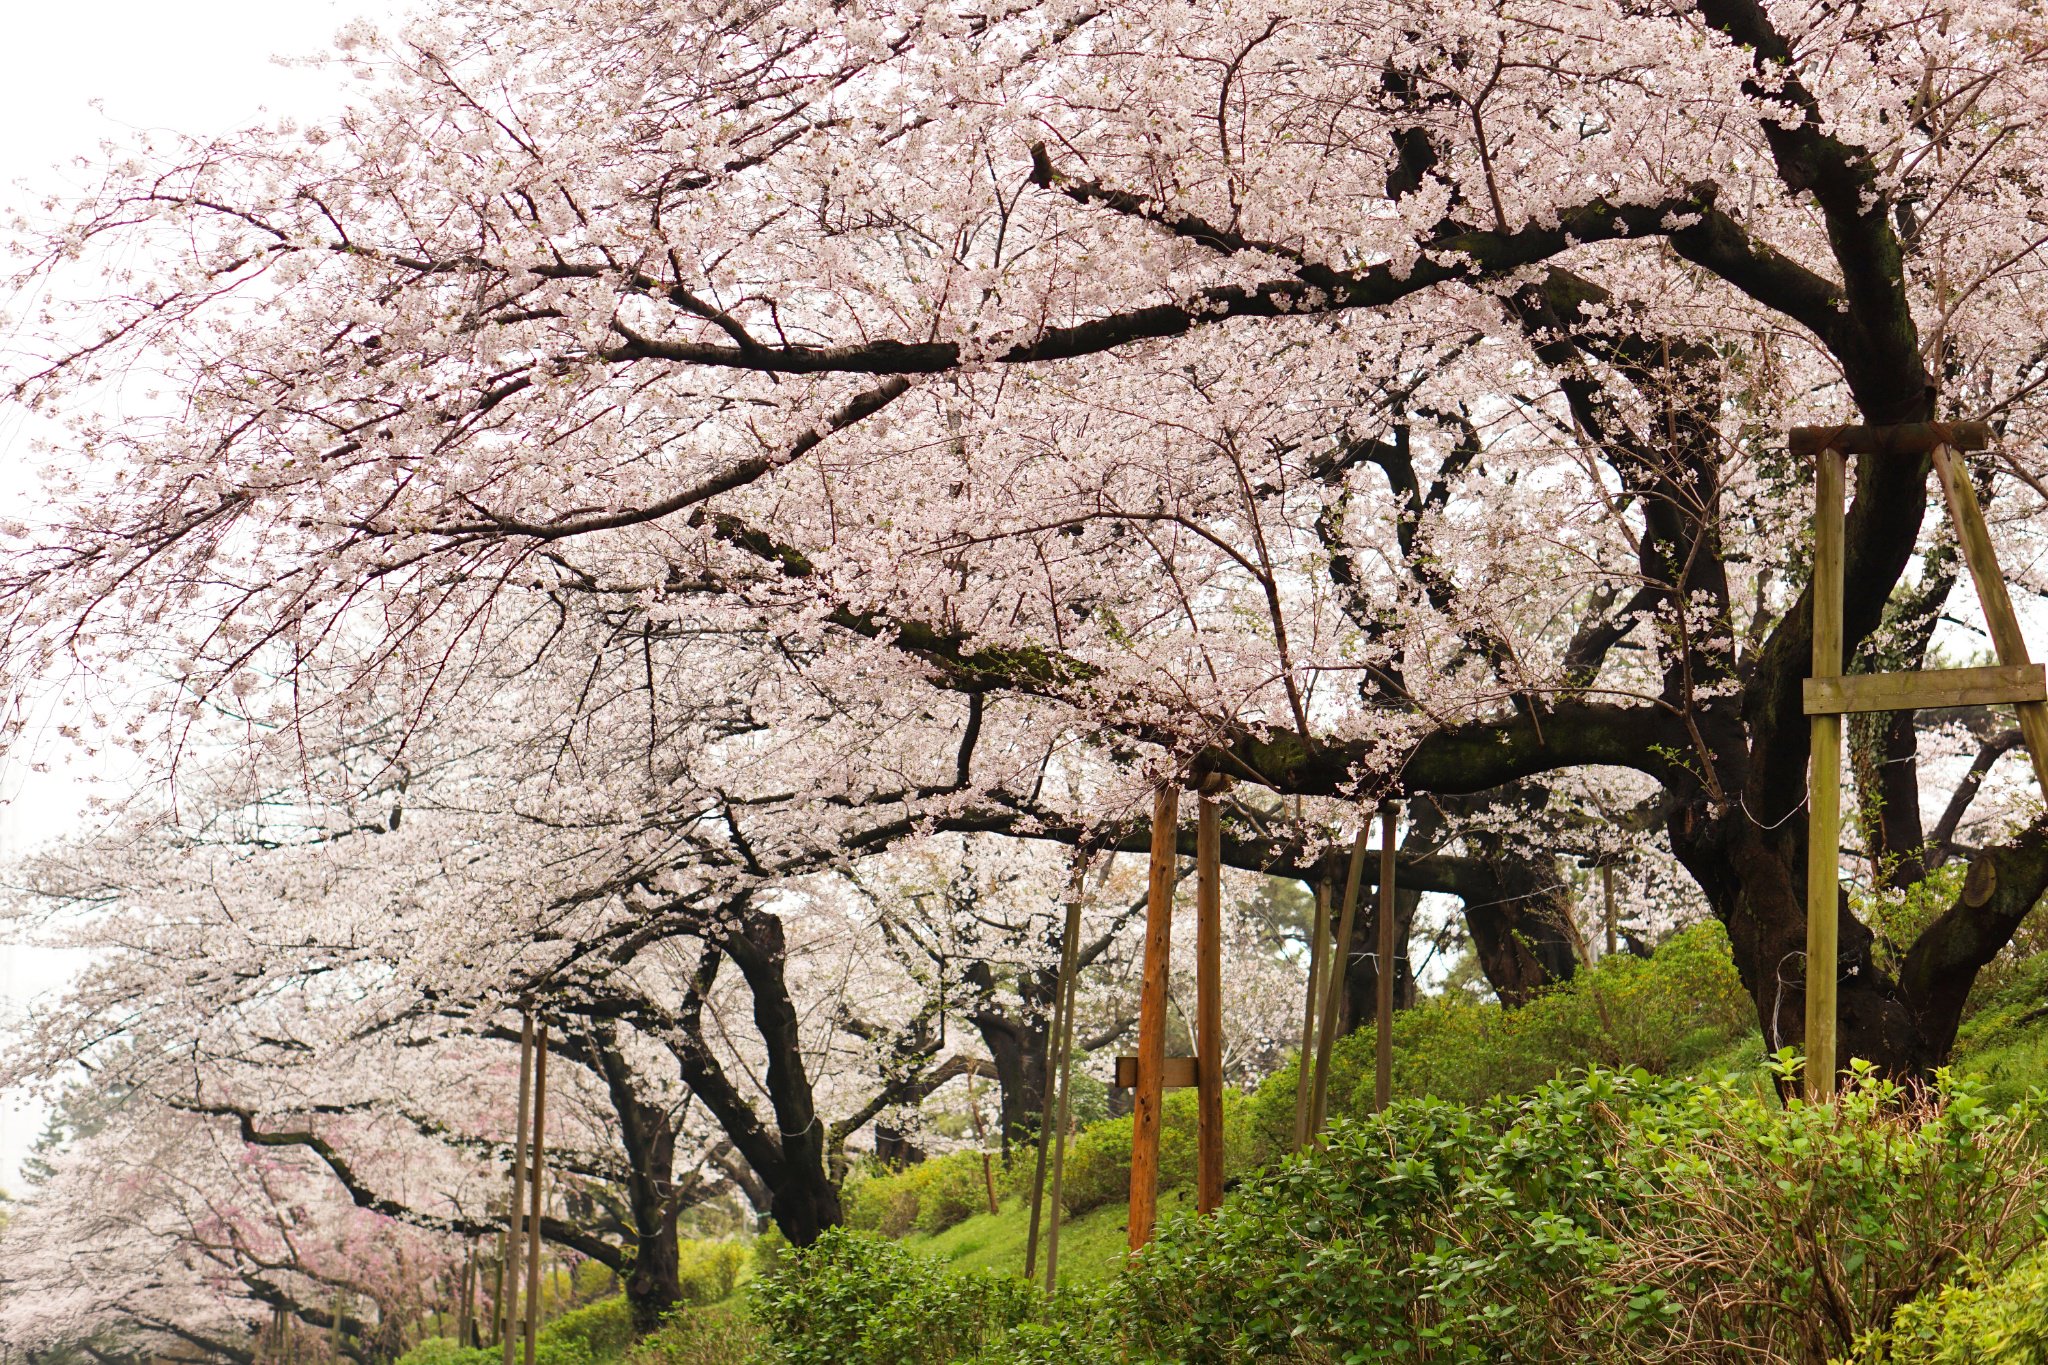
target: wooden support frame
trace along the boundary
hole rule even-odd
[[[1998,704],[2037,703],[2048,701],[2048,669],[2039,664],[2020,664],[1895,673],[1808,678],[1803,684],[1804,708],[1809,715],[1948,708]]]
[[[1193,1088],[1198,1085],[1200,1062],[1196,1056],[1167,1056],[1162,1059],[1159,1087],[1163,1090]],[[1119,1055],[1114,1061],[1114,1083],[1117,1087],[1136,1089],[1139,1084],[1141,1058],[1133,1055]]]
[[[1229,783],[1213,776],[1202,783],[1199,796],[1196,850],[1196,1058],[1170,1058],[1165,1055],[1166,978],[1169,964],[1177,839],[1178,792],[1168,785],[1156,793],[1148,886],[1147,922],[1142,970],[1138,1050],[1135,1057],[1117,1059],[1117,1080],[1135,1090],[1128,1244],[1133,1251],[1148,1243],[1156,1220],[1161,1101],[1168,1085],[1193,1085],[1197,1090],[1197,1209],[1205,1214],[1220,1206],[1224,1185],[1222,1022],[1221,836],[1218,797]]]
[[[1839,955],[1842,714],[1846,713],[2013,703],[2037,780],[2048,797],[2048,687],[2042,667],[2031,663],[1961,451],[1987,449],[1991,433],[1984,422],[1873,427],[1801,427],[1790,432],[1791,452],[1815,457],[1812,675],[1803,686],[1803,708],[1811,718],[1808,804],[1806,1028],[1805,1094],[1814,1104],[1831,1101],[1836,1090]],[[1878,457],[1929,455],[2000,662],[1993,667],[1875,675],[1843,676],[1846,456],[1850,454]]]

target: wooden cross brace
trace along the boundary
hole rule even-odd
[[[1961,451],[1986,449],[1991,434],[1986,423],[1926,424],[1894,426],[1798,427],[1790,431],[1790,451],[1815,457],[1816,500],[1814,532],[1812,676],[1803,685],[1803,709],[1811,718],[1807,894],[1806,1091],[1815,1102],[1830,1099],[1835,1088],[1838,958],[1841,716],[1846,713],[2013,703],[2038,782],[2048,797],[2048,675],[2030,660]],[[1844,552],[1846,457],[1850,454],[1879,458],[1931,456],[1957,538],[1978,595],[2000,664],[1990,667],[1849,676],[1843,675]]]

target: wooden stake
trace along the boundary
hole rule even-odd
[[[527,1301],[525,1307],[524,1365],[535,1365],[540,1307],[541,1271],[540,1259],[541,1241],[540,1231],[546,1154],[544,1130],[547,1065],[548,1061],[547,1028],[543,1023],[535,1033],[531,1159],[532,1177],[530,1182],[527,1259]]]
[[[1827,714],[1811,717],[1807,880],[1806,1093],[1815,1104],[1832,1100],[1835,1089],[1839,912],[1839,860],[1841,715]],[[1844,537],[1845,457],[1838,449],[1823,449],[1816,459],[1816,508],[1814,526],[1812,673],[1816,679],[1840,677],[1843,663]]]
[[[1318,1138],[1326,1123],[1329,1069],[1341,1008],[1347,989],[1349,968],[1352,958],[1357,906],[1367,845],[1369,823],[1361,823],[1350,857],[1335,952],[1329,965],[1323,990],[1322,1011],[1318,1029],[1316,1071],[1312,1087],[1309,1126],[1309,1138]]]
[[[1395,969],[1396,870],[1395,865],[1395,842],[1398,813],[1398,805],[1390,800],[1382,807],[1379,876],[1376,994],[1376,1065],[1375,1110],[1384,1112],[1391,1100],[1393,996]]]
[[[523,1240],[524,1196],[527,1155],[526,1143],[531,1113],[531,1083],[534,1033],[532,1015],[522,1014],[521,1045],[517,1108],[517,1125],[514,1145],[511,1201],[508,1212],[506,1250],[501,1265],[502,1288],[497,1315],[502,1325],[501,1343],[503,1365],[513,1365],[519,1290],[519,1261]]]
[[[1197,842],[1197,972],[1196,1045],[1198,1106],[1197,1123],[1197,1212],[1206,1215],[1221,1206],[1224,1188],[1223,1061],[1221,984],[1220,819],[1218,802],[1206,793],[1199,800]]]
[[[1327,955],[1326,942],[1330,933],[1330,887],[1327,879],[1319,878],[1315,888],[1315,908],[1310,948],[1310,960],[1298,1067],[1293,1148],[1298,1151],[1307,1141],[1312,1081],[1316,1051],[1316,1024],[1320,1012]]]
[[[1070,995],[1067,984],[1075,971],[1086,866],[1078,855],[1071,875],[1052,1014],[1047,1035],[1047,1052],[1035,1166],[1025,1274],[1027,1280],[1035,1279],[1049,1155],[1053,1136],[1054,1116],[1060,1072],[1061,1042],[1066,1026]]]
[[[988,1150],[986,1127],[980,1111],[974,1083],[976,1073],[970,1071],[968,1081],[968,1096],[970,1107],[970,1117],[973,1124],[980,1152],[984,1178],[986,1203],[989,1214],[996,1215],[1000,1212],[991,1154]]]
[[[1150,1240],[1156,1218],[1170,944],[1175,876],[1178,789],[1168,783],[1156,792],[1151,840],[1146,927],[1142,968],[1138,1048],[1139,1084],[1135,1087],[1128,1234],[1128,1248],[1138,1250]]]
[[[1603,886],[1604,910],[1604,955],[1611,956],[1617,951],[1618,922],[1611,864],[1603,864],[1601,869]]]
[[[2028,649],[2009,598],[1981,510],[1964,461],[1956,450],[1945,444],[1933,448],[1934,465],[2001,665],[2014,666],[2030,664]],[[2048,798],[2048,704],[2028,700],[2014,706],[2039,785]]]
[[[1064,989],[1064,1028],[1058,1053],[1059,1084],[1052,1167],[1051,1204],[1047,1239],[1046,1290],[1049,1295],[1057,1290],[1057,1261],[1062,1211],[1064,1154],[1069,1122],[1071,1060],[1074,1044],[1078,966],[1078,934],[1073,968],[1067,974]],[[1072,912],[1078,929],[1079,903]]]

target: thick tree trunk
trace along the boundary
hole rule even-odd
[[[786,1238],[795,1246],[809,1246],[826,1229],[840,1224],[843,1216],[839,1190],[829,1175],[827,1126],[817,1115],[802,1050],[800,1020],[785,980],[786,943],[781,919],[749,909],[739,931],[722,942],[746,978],[753,998],[753,1018],[767,1055],[765,1082],[776,1123],[780,1151],[767,1168],[755,1161],[755,1168],[772,1192],[770,1213]]]

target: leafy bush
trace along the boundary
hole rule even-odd
[[[573,1365],[577,1359],[593,1359],[615,1354],[631,1344],[634,1338],[629,1304],[621,1297],[610,1297],[567,1312],[542,1326],[536,1342],[536,1365],[552,1351],[562,1365]]]
[[[975,1151],[961,1151],[913,1165],[902,1170],[869,1174],[849,1182],[842,1196],[846,1225],[896,1238],[914,1230],[933,1235],[987,1210],[987,1188],[982,1155]]]
[[[1430,998],[1394,1017],[1394,1096],[1429,1097],[1467,1105],[1533,1090],[1554,1077],[1591,1066],[1643,1069],[1655,1075],[1683,1073],[1738,1059],[1733,1050],[1747,1046],[1746,1061],[1762,1061],[1753,1004],[1739,980],[1722,926],[1710,921],[1676,934],[1647,959],[1616,953],[1516,1010],[1454,994]],[[1332,1115],[1366,1116],[1372,1109],[1375,1039],[1369,1027],[1340,1039],[1333,1048],[1328,1106]],[[1291,1149],[1296,1069],[1292,1064],[1268,1079],[1256,1095],[1254,1120],[1260,1156],[1273,1161]]]
[[[1954,1054],[1954,1068],[1983,1080],[1987,1099],[2008,1103],[2019,1099],[2048,1076],[2048,1013],[2042,1006],[2048,995],[2048,951],[2020,955],[2009,950],[1981,975],[1970,997],[1970,1013],[1960,1028]],[[2037,925],[2037,917],[2029,916],[2026,924]]]
[[[501,1353],[497,1351],[463,1347],[453,1338],[435,1336],[424,1339],[400,1357],[395,1365],[490,1365],[499,1360]]]
[[[753,1283],[749,1290],[753,1314],[766,1337],[757,1358],[769,1365],[941,1365],[971,1357],[1033,1313],[1041,1301],[1032,1287],[1008,1274],[955,1272],[894,1242],[869,1234],[834,1228],[811,1247],[788,1256],[776,1272]]]
[[[1062,1205],[1068,1213],[1077,1214],[1128,1198],[1134,1121],[1127,1116],[1088,1127],[1069,1142],[1062,1182]],[[1160,1150],[1160,1189],[1166,1190],[1193,1186],[1196,1172],[1197,1093],[1191,1089],[1168,1092],[1162,1107]],[[1257,1158],[1252,1100],[1241,1092],[1224,1091],[1224,1162],[1227,1177],[1250,1170]]]
[[[1971,1266],[2005,1267],[2048,1202],[2048,1181],[2033,1155],[2034,1108],[1997,1112],[1967,1086],[1941,1082],[1930,1108],[1865,1073],[1834,1108],[1780,1107],[1768,1088],[1737,1080],[1679,1081],[1637,1073],[1595,1073],[1476,1111],[1430,1101],[1401,1103],[1384,1117],[1333,1124],[1326,1148],[1251,1181],[1218,1219],[1176,1219],[1116,1287],[1133,1349],[1196,1364],[1251,1360],[1800,1361],[1847,1357],[1856,1337],[1883,1329],[1895,1311]]]
[[[659,1330],[643,1338],[625,1358],[625,1365],[746,1365],[758,1343],[759,1333],[749,1316],[729,1304],[697,1308],[683,1308],[673,1311]]]
[[[684,1306],[699,1307],[724,1301],[733,1295],[752,1263],[754,1250],[745,1242],[731,1239],[682,1240],[679,1244],[679,1280]]]
[[[1861,1344],[1853,1365],[2041,1365],[2048,1360],[2048,1265],[2036,1257],[2000,1278],[1985,1284],[1979,1276],[1950,1284],[1901,1308],[1889,1331],[1870,1334]]]

